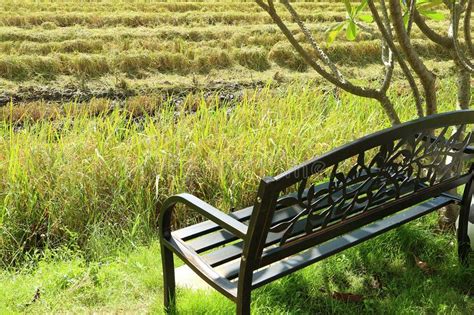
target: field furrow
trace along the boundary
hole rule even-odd
[[[91,1],[86,3],[75,1],[18,1],[4,0],[0,5],[0,99],[22,99],[21,95],[28,87],[35,91],[40,90],[39,86],[57,87],[59,82],[67,81],[70,86],[94,86],[100,91],[108,89],[117,89],[116,84],[109,84],[111,76],[120,82],[127,82],[127,86],[141,86],[145,80],[148,85],[159,77],[159,82],[173,82],[169,88],[191,88],[196,85],[188,78],[206,76],[205,82],[217,82],[224,76],[234,82],[252,81],[256,84],[266,80],[284,81],[289,78],[317,78],[287,42],[286,38],[272,22],[269,16],[252,1],[154,1],[150,2],[134,1]],[[347,40],[343,31],[335,42],[330,45],[326,44],[327,30],[345,19],[346,14],[343,2],[322,0],[309,2],[297,1],[293,3],[317,41],[326,49],[331,60],[340,65],[344,73],[352,74],[355,67],[360,79],[371,83],[379,72],[373,73],[373,69],[380,68],[381,43],[376,34],[369,31],[376,25],[367,25],[368,29],[359,31],[356,42]],[[418,28],[413,28],[412,41],[422,57],[431,63],[437,64],[441,76],[450,71],[445,52],[426,39]],[[427,21],[437,33],[446,33],[449,20]],[[290,25],[290,31],[305,45],[304,36],[295,23]],[[291,20],[289,13],[283,13],[284,19]],[[123,94],[119,90],[111,94]]]

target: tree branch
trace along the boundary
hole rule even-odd
[[[458,36],[458,31],[460,19],[461,12],[462,8],[460,4],[456,4],[453,0],[451,11],[451,18],[452,32],[450,32],[452,36],[452,40],[454,47],[455,56],[458,60],[458,64],[462,66],[466,70],[474,74],[474,67],[472,64],[465,56],[459,45]]]
[[[474,2],[473,0],[469,0],[467,6],[465,13],[464,22],[464,34],[465,40],[467,44],[472,57],[474,57],[474,47],[472,43],[471,32],[470,33],[471,28],[470,24],[472,11],[473,10]]]
[[[368,0],[367,2],[370,9],[372,13],[374,19],[380,31],[388,46],[394,55],[408,81],[412,91],[415,101],[418,116],[420,117],[424,116],[422,100],[418,87],[413,76],[404,60],[398,51],[394,43],[390,28],[390,23],[384,0],[381,0],[381,8],[384,20],[383,22],[378,12],[373,0]]]
[[[389,5],[392,19],[392,23],[401,48],[408,62],[419,78],[424,89],[427,111],[426,109],[427,116],[436,113],[437,109],[435,84],[436,76],[429,70],[428,70],[412,45],[409,37],[406,31],[404,24],[399,0],[389,0]]]
[[[271,17],[294,48],[313,69],[325,79],[336,86],[348,92],[358,96],[375,99],[379,101],[390,120],[392,124],[399,124],[400,120],[393,106],[386,96],[386,94],[374,89],[357,86],[348,81],[341,81],[334,75],[328,72],[317,63],[313,58],[299,43],[277,13],[274,7],[273,0],[267,0],[267,5],[261,0],[255,0],[257,4],[267,12]]]
[[[385,77],[381,88],[379,89],[383,92],[386,92],[390,86],[394,68],[393,53],[392,49],[389,46],[388,42],[391,38],[386,39],[383,35],[381,36],[382,48],[381,57],[385,67]],[[385,27],[390,27],[389,22],[388,24],[386,23]],[[388,16],[387,14],[387,20],[384,22],[388,22]],[[391,32],[390,34],[390,38],[391,37]]]
[[[453,46],[452,40],[447,36],[443,36],[437,33],[428,26],[425,21],[416,8],[415,7],[414,16],[414,20],[419,29],[431,40],[436,43],[447,49],[451,49]]]
[[[408,0],[409,6],[409,13],[408,11],[409,17],[407,27],[407,34],[409,35],[411,31],[413,22],[416,5],[416,0]]]
[[[393,52],[388,46],[385,40],[383,38],[382,40],[382,50],[381,54],[383,65],[384,63],[385,71],[384,79],[380,90],[381,92],[386,93],[386,92],[390,86],[393,74],[394,67]]]
[[[465,12],[463,28],[464,30],[464,38],[469,51],[472,57],[474,58],[474,48],[472,43],[470,22],[473,6],[473,0],[469,0],[467,4],[466,10]]]
[[[287,0],[281,0],[281,1],[298,25],[305,36],[306,40],[308,41],[315,51],[317,56],[325,65],[329,67],[332,72],[341,82],[346,82],[343,76],[336,66],[319,46],[314,39],[311,33],[305,25],[301,19],[298,14]]]
[[[471,97],[470,77],[471,77],[470,73],[462,66],[458,64],[459,62],[456,58],[455,61],[458,74],[457,77],[457,105],[459,109],[469,109]]]

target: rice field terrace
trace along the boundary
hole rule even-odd
[[[174,93],[196,89],[221,90],[260,86],[270,80],[280,83],[299,78],[314,78],[314,74],[294,51],[267,14],[252,1],[149,2],[145,1],[18,1],[4,0],[0,2],[0,105],[10,101],[59,100],[87,100],[93,97],[122,97],[167,91]],[[368,82],[374,81],[381,69],[379,40],[372,33],[361,31],[356,42],[347,41],[343,35],[327,49],[333,61],[344,64],[346,72]],[[308,25],[324,43],[325,30],[345,18],[344,3],[337,1],[315,1],[311,2],[296,2],[295,7]],[[414,28],[413,41],[419,52],[441,77],[450,73],[450,66],[439,49],[431,43],[423,40],[419,31]],[[435,30],[444,30],[448,21],[429,21]],[[304,35],[292,24],[292,30],[301,40]]]
[[[188,191],[227,212],[248,206],[255,197],[255,190],[262,176],[277,174],[301,162],[391,124],[378,102],[353,96],[328,84],[299,57],[269,16],[252,1],[150,1],[0,0],[0,314],[45,313],[163,313],[162,273],[156,227],[157,209],[168,195]],[[253,314],[474,314],[474,266],[462,269],[457,261],[455,233],[440,231],[434,213],[261,288],[252,297]],[[326,42],[326,30],[345,18],[346,10],[342,0],[292,1],[307,25],[345,75],[368,86],[380,85],[382,69],[380,40],[368,30],[360,30],[356,41],[348,41],[343,33],[330,46]],[[437,75],[438,112],[456,109],[456,77],[451,59],[413,27],[413,43],[428,67]],[[216,293],[179,289],[177,314],[233,314],[234,304]],[[389,96],[402,122],[417,116],[410,88],[397,66]],[[173,223],[177,228],[203,219],[184,208],[178,208]],[[432,28],[444,34],[448,19],[427,21]],[[304,36],[293,22],[289,28],[302,43]],[[346,296],[357,297],[357,301],[347,301]]]

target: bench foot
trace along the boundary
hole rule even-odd
[[[251,301],[250,293],[245,296],[246,297],[240,296],[238,297],[237,304],[237,315],[250,315],[250,299]]]
[[[172,313],[175,309],[175,278],[174,267],[173,252],[165,246],[161,246],[162,265],[164,284],[164,305],[166,313]]]
[[[459,213],[458,226],[457,233],[458,253],[459,259],[462,265],[466,267],[468,266],[469,253],[471,249],[470,240],[468,235],[468,231],[469,217],[471,209],[471,204],[473,199],[474,189],[474,177],[471,177],[471,180],[466,183],[463,194],[462,202]],[[470,171],[474,176],[474,163],[471,167]]]
[[[458,253],[459,259],[461,263],[464,267],[468,267],[469,265],[469,255],[471,248],[470,241],[468,236],[466,236],[466,241],[462,242],[463,243],[459,242],[458,247]]]

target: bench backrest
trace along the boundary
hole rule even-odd
[[[275,177],[267,177],[262,180],[250,224],[251,237],[249,255],[255,257],[260,266],[268,264],[324,242],[445,192],[466,182],[468,176],[461,166],[466,157],[465,149],[471,142],[473,138],[470,125],[474,123],[474,110],[445,113],[419,119],[372,134],[313,159]],[[262,253],[266,238],[272,238],[281,240],[272,248]],[[297,191],[291,195],[286,195],[291,191]]]

